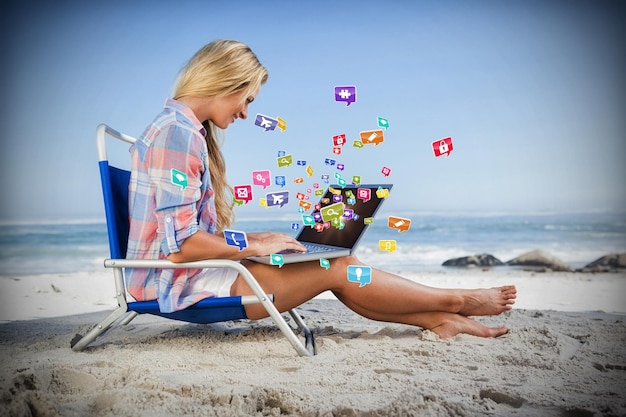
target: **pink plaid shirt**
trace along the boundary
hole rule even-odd
[[[130,150],[132,162],[129,196],[130,226],[127,259],[166,259],[169,254],[179,252],[180,246],[185,239],[200,230],[214,233],[216,228],[216,217],[212,186],[210,181],[208,152],[204,136],[205,130],[190,108],[176,100],[168,99],[163,110],[147,128]],[[128,292],[137,300],[158,300],[161,312],[170,312],[183,309],[214,294],[206,291],[192,292],[189,282],[201,269],[126,269],[125,278]]]

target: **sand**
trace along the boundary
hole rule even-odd
[[[499,316],[476,318],[487,325],[507,325],[511,332],[493,340],[464,335],[441,341],[434,333],[414,327],[376,322],[357,316],[327,294],[301,306],[299,311],[316,335],[319,355],[309,358],[300,357],[270,320],[228,322],[209,325],[188,324],[142,315],[126,326],[113,328],[81,353],[73,352],[68,344],[75,333],[83,333],[108,314],[113,305],[113,290],[108,273],[53,275],[30,277],[0,277],[2,300],[0,334],[0,416],[241,416],[260,415],[317,416],[626,416],[626,319],[623,300],[626,274],[533,273],[509,270],[471,271],[413,273],[413,277],[431,285],[472,287],[499,284],[501,280],[517,284],[521,296],[515,309]]]

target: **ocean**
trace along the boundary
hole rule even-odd
[[[410,230],[399,232],[387,227],[386,217],[379,216],[371,226],[362,241],[357,252],[361,260],[373,266],[391,271],[407,270],[420,271],[446,270],[440,265],[447,259],[487,252],[505,262],[530,250],[539,249],[549,252],[574,268],[581,267],[608,253],[626,253],[626,214],[608,214],[588,213],[584,214],[482,215],[463,215],[420,213],[393,213],[411,220]],[[0,275],[11,276],[64,273],[102,270],[103,259],[109,256],[105,222],[87,222],[31,224],[0,224]],[[231,228],[248,232],[271,230],[295,234],[291,227],[293,219],[267,219],[241,218]],[[397,250],[391,252],[381,251],[378,244],[381,239],[396,241]]]

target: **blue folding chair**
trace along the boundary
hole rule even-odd
[[[313,335],[295,309],[288,311],[303,335],[305,343],[301,341],[273,304],[273,296],[265,293],[249,270],[239,262],[228,260],[210,260],[180,263],[175,263],[165,260],[129,260],[125,259],[129,231],[128,190],[130,172],[110,165],[107,157],[106,146],[107,135],[132,145],[136,139],[115,130],[102,123],[97,129],[97,146],[110,252],[111,257],[104,261],[105,268],[111,268],[114,274],[117,308],[85,335],[76,335],[71,342],[71,346],[74,351],[81,351],[107,330],[115,324],[126,325],[139,314],[149,314],[186,322],[199,323],[213,323],[247,318],[244,306],[248,304],[260,303],[297,352],[302,356],[311,356],[316,354],[315,340]],[[147,301],[127,302],[124,278],[124,268],[210,268],[234,268],[245,280],[255,295],[249,296],[221,297],[207,298],[185,309],[171,313],[160,312],[157,300]]]

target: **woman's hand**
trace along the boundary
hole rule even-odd
[[[255,254],[253,256],[263,256],[268,255],[286,250],[292,250],[300,252],[306,252],[306,248],[299,242],[296,239],[285,233],[273,232],[258,232],[247,234],[248,244],[248,249]]]

